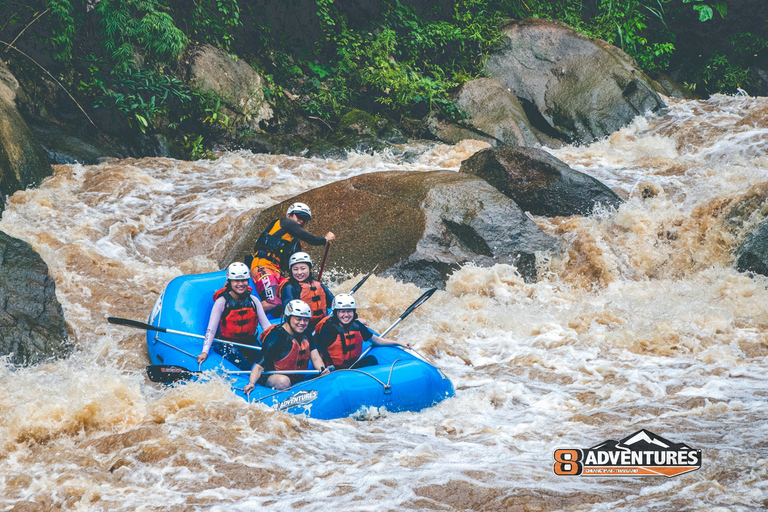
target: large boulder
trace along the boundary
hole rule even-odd
[[[241,238],[220,263],[224,266],[234,260],[242,260],[252,249],[254,241],[271,221],[284,215],[289,203],[299,201],[309,204],[313,211],[313,219],[308,229],[321,235],[330,230],[338,236],[330,253],[327,266],[345,272],[368,272],[378,263],[379,273],[423,286],[443,286],[452,271],[469,262],[484,266],[500,263],[514,264],[526,280],[536,280],[536,255],[558,251],[557,243],[528,218],[515,203],[479,178],[450,171],[413,172],[392,171],[365,174],[309,191],[267,209],[257,215]],[[322,248],[306,247],[316,261],[320,261]]]
[[[15,105],[16,94],[19,84],[1,60],[0,62],[0,213],[4,208],[4,197],[12,195],[15,191],[38,185],[44,177],[51,175],[53,171],[41,146],[35,139],[26,123],[19,113]]]
[[[427,121],[428,127],[437,138],[449,144],[455,144],[464,139],[471,138],[485,141],[493,145],[503,144],[516,147],[538,146],[539,142],[517,97],[495,79],[481,78],[464,83],[453,101],[467,117],[462,124],[447,122],[433,113]]]
[[[562,24],[538,19],[529,19],[505,25],[502,30],[505,42],[504,47],[489,57],[485,69],[490,76],[498,80],[530,108],[529,118],[535,126],[539,123],[546,123],[547,127],[541,127],[543,132],[550,128],[568,142],[588,143],[606,136],[631,122],[636,116],[657,111],[665,106],[651,85],[650,80],[623,51],[600,40],[591,39]]]
[[[741,245],[737,249],[735,254],[736,258],[736,264],[739,271],[743,272],[748,271],[757,273],[768,276],[768,222],[763,222],[753,231],[749,234]]]
[[[551,216],[588,215],[599,205],[617,208],[623,201],[604,184],[592,177],[574,170],[544,150],[533,148],[513,148],[506,145],[479,151],[461,163],[460,172],[474,175],[482,178],[513,200],[523,209],[537,215]]]
[[[203,93],[210,93],[221,99],[222,105],[237,117],[236,121],[256,131],[261,130],[260,123],[270,120],[273,116],[273,111],[264,95],[265,81],[247,62],[235,58],[224,51],[207,44],[204,44],[191,49],[188,57],[183,60],[186,66],[181,73],[192,87]]]
[[[14,238],[0,231],[0,355],[12,354],[10,361],[15,364],[32,364],[53,358],[67,356],[71,351],[72,347],[68,340],[67,329],[61,306],[55,297],[55,283],[48,273],[48,267],[28,243]]]

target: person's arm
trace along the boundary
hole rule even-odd
[[[316,246],[325,245],[328,241],[332,241],[336,238],[332,232],[328,232],[325,237],[321,237],[311,234],[303,228],[295,221],[289,218],[281,219],[281,227],[288,233],[294,237],[311,245]]]
[[[251,295],[251,300],[256,308],[259,325],[260,325],[263,331],[272,325],[267,318],[265,311],[262,304],[257,297]]]
[[[206,330],[202,352],[197,357],[198,363],[201,364],[206,360],[211,346],[219,325],[221,317],[225,307],[226,301],[223,297],[219,297],[215,302],[212,308],[207,329]]]
[[[412,348],[409,343],[403,343],[393,340],[385,338],[380,337],[372,332],[368,328],[363,325],[360,326],[360,331],[363,338],[366,341],[370,339],[373,345],[380,346],[397,346],[403,348]]]
[[[324,362],[317,348],[313,348],[310,353],[310,357],[313,364],[314,368],[320,370],[320,374],[321,376],[330,372],[329,368],[325,367]]]
[[[257,382],[266,368],[270,366],[275,359],[275,353],[279,348],[279,328],[269,334],[264,341],[262,349],[258,359],[253,365],[249,378],[249,384],[244,387],[243,390],[247,395],[254,389]]]
[[[295,293],[295,288],[292,281],[283,287],[280,298],[283,304],[288,304],[290,301],[301,298],[299,293],[298,297]]]
[[[334,295],[328,288],[324,283],[321,283],[321,286],[326,296],[326,303],[329,307],[333,304],[334,296]]]

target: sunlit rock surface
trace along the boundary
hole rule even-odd
[[[378,264],[378,272],[421,286],[442,286],[450,274],[462,265],[470,262],[482,266],[504,263],[514,264],[527,280],[536,280],[536,253],[551,253],[557,250],[557,243],[537,227],[516,204],[481,179],[448,171],[426,172],[381,172],[362,175],[306,192],[265,210],[256,216],[245,234],[227,256],[226,261],[241,260],[252,248],[255,240],[271,221],[284,215],[290,202],[300,201],[311,205],[314,217],[308,228],[321,236],[330,230],[339,235],[328,260],[329,267],[351,272],[368,272]],[[314,248],[315,261],[319,261],[323,249]]]
[[[529,19],[521,22],[511,23],[502,29],[506,45],[498,52],[489,57],[485,70],[524,102],[529,119],[539,130],[555,132],[561,138],[570,142],[585,143],[605,137],[631,122],[637,116],[664,108],[664,103],[653,89],[648,78],[627,54],[603,41],[589,38],[564,25],[543,20]]]

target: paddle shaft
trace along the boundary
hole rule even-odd
[[[191,370],[175,365],[151,365],[146,367],[147,374],[151,381],[155,382],[170,383],[191,378],[196,375],[204,372]],[[281,374],[294,375],[316,375],[321,372],[318,370],[289,370],[287,371],[270,371],[261,373],[264,375]],[[250,371],[227,371],[226,374],[232,374],[236,375],[243,374],[250,374]]]
[[[352,295],[367,281],[370,276],[374,273],[378,266],[378,263],[371,272],[370,272],[365,276],[353,287],[349,293],[351,295]]]
[[[205,336],[197,334],[184,332],[162,327],[155,326],[145,323],[133,320],[116,317],[108,317],[107,319],[109,323],[128,326],[146,330],[150,330],[167,333],[197,338],[201,339],[205,339]],[[213,341],[217,342],[254,350],[261,350],[261,347],[243,344],[217,338],[214,338]]]
[[[327,241],[326,245],[320,268],[318,274],[317,280],[320,281],[324,270],[328,254],[330,249],[331,243]]]
[[[412,312],[432,296],[437,289],[438,288],[432,288],[423,294],[413,303],[406,310],[393,324],[382,333],[379,337],[383,337],[393,329],[405,318]],[[361,360],[374,346],[373,344],[360,355],[360,357],[349,367],[351,368]]]

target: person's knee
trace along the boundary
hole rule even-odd
[[[291,381],[289,377],[285,375],[272,375],[269,380],[269,383],[271,387],[277,390],[282,390],[286,389],[291,386]]]

